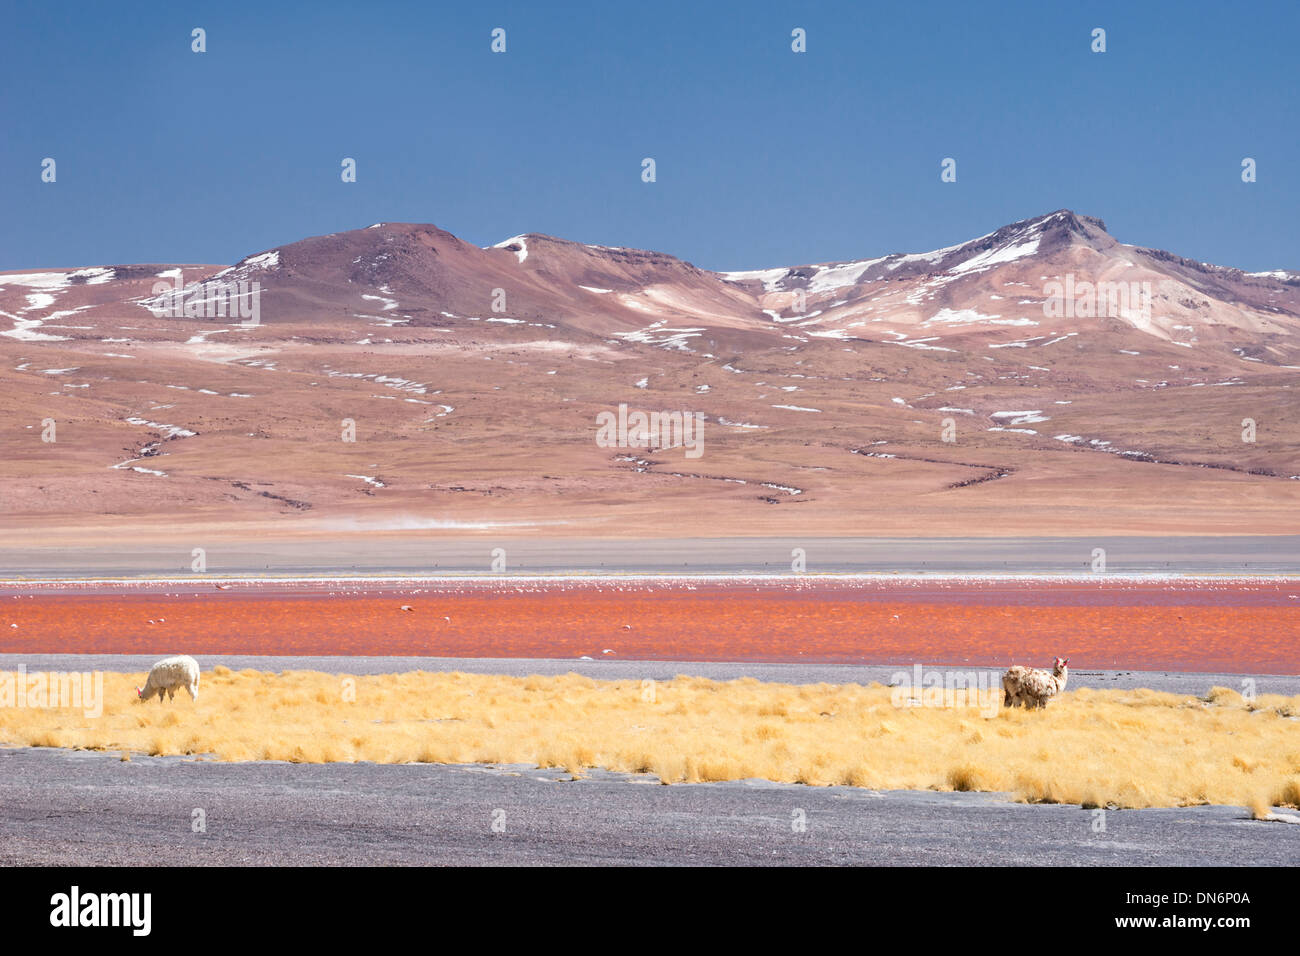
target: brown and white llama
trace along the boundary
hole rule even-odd
[[[1068,680],[1068,660],[1057,656],[1051,671],[1027,668],[1017,664],[1008,669],[1002,679],[1004,690],[1004,707],[1019,705],[1037,709],[1045,708],[1048,701],[1064,691]]]

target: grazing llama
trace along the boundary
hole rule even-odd
[[[1037,709],[1045,708],[1049,700],[1064,691],[1068,678],[1068,660],[1057,656],[1052,670],[1031,669],[1020,665],[1014,665],[1005,673],[1002,679],[1004,690],[1004,706],[1010,707],[1018,704]]]
[[[136,687],[138,698],[143,701],[147,700],[156,693],[161,705],[165,693],[173,701],[177,689],[186,689],[193,700],[197,699],[200,674],[198,665],[194,658],[186,655],[180,655],[166,658],[155,663],[149,672],[144,688]]]

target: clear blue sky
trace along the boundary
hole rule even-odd
[[[1103,218],[1117,239],[1250,270],[1300,267],[1300,3],[1288,2],[947,3],[806,2],[559,2],[61,3],[8,1],[0,41],[0,269],[142,262],[225,262],[295,239],[387,221],[431,222],[481,246],[523,232],[661,250],[713,269],[759,268],[936,248],[1063,206]],[[1239,163],[1246,155],[1258,160],[1258,182],[1242,184]],[[642,184],[640,162],[647,155],[657,160],[658,182]],[[957,183],[939,182],[943,157],[957,158]],[[507,29],[507,53],[490,53],[490,30]],[[57,184],[40,182],[41,159],[57,159]],[[1089,52],[1093,27],[1107,29],[1107,53]],[[340,182],[340,160],[357,159],[358,182]],[[208,53],[190,52],[190,30],[207,30]],[[790,52],[793,27],[807,29],[808,53]]]

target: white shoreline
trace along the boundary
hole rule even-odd
[[[1229,571],[1064,573],[1060,572],[892,572],[710,573],[691,574],[640,572],[558,572],[551,574],[494,575],[468,571],[423,575],[245,575],[225,576],[100,578],[0,578],[0,588],[43,586],[167,586],[295,584],[384,584],[405,585],[463,583],[500,586],[553,583],[594,584],[605,582],[657,584],[670,583],[732,583],[736,584],[822,582],[865,583],[894,582],[1027,582],[1049,584],[1114,583],[1207,583],[1264,584],[1293,581],[1300,583],[1300,572],[1255,572],[1245,575]]]

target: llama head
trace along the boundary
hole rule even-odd
[[[1054,663],[1054,670],[1060,672],[1065,670],[1069,662],[1067,658],[1056,657]]]
[[[135,689],[137,693],[137,698],[143,698],[143,690],[141,687],[137,686]]]

